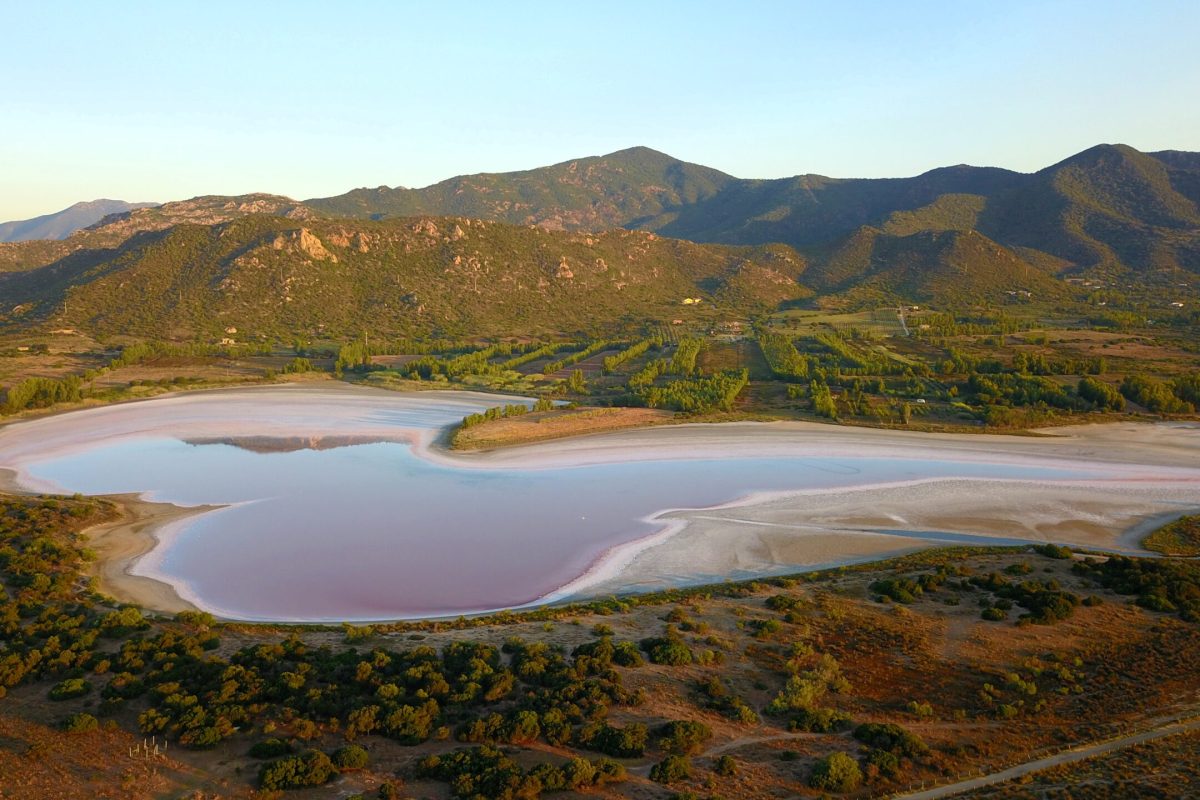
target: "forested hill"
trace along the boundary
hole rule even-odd
[[[290,220],[280,216],[254,215],[209,225],[185,224],[135,235],[117,248],[77,251],[45,267],[0,274],[0,324],[46,324],[95,332],[164,338],[221,337],[226,329],[271,336],[356,335],[364,330],[419,335],[506,335],[564,331],[596,331],[689,315],[694,299],[751,314],[809,294],[798,281],[807,263],[787,246],[736,247],[698,244],[622,229],[596,234],[554,231],[459,218],[410,218],[384,221]]]
[[[550,229],[595,231],[620,227],[653,228],[676,209],[695,205],[709,199],[738,180],[715,169],[688,163],[645,147],[636,147],[603,156],[583,158],[527,171],[459,176],[422,189],[389,188],[357,189],[341,196],[305,201],[308,207],[329,215],[363,217],[423,215],[458,215],[518,224],[534,224]]]
[[[742,317],[816,294],[825,305],[860,307],[909,301],[957,306],[1023,298],[1055,301],[1068,293],[1067,275],[1130,272],[1164,287],[1186,285],[1200,266],[1200,153],[1141,153],[1126,146],[1100,145],[1033,174],[964,166],[941,168],[910,179],[840,180],[811,175],[777,180],[742,180],[641,147],[524,172],[456,178],[425,189],[357,190],[341,197],[301,202],[277,195],[207,196],[114,214],[64,240],[0,243],[0,323],[19,326],[50,320],[105,331],[166,335],[209,334],[246,317],[263,331],[373,325],[420,332],[443,326],[509,334],[529,326],[571,330],[643,319],[670,320],[685,297],[701,297]],[[314,240],[329,258],[304,252]]]
[[[961,165],[900,179],[835,179],[812,174],[773,180],[743,180],[642,147],[523,172],[463,176],[421,189],[361,189],[336,197],[305,201],[306,207],[325,214],[375,218],[411,214],[452,214],[571,230],[598,230],[613,227],[644,229],[691,241],[736,244],[784,243],[806,250],[826,249],[844,242],[864,226],[884,228],[900,219],[910,234],[922,230],[973,230],[1006,247],[1028,250],[1022,257],[1056,269],[1085,268],[1184,269],[1200,272],[1200,154],[1171,151],[1146,155],[1125,145],[1099,145],[1032,174]]]

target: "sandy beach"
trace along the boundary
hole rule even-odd
[[[658,532],[608,549],[582,575],[536,601],[543,602],[771,574],[871,560],[945,543],[1052,542],[1138,555],[1141,535],[1168,520],[1200,510],[1200,425],[1114,423],[1045,430],[1034,436],[937,434],[789,422],[666,426],[593,435],[479,453],[450,452],[437,444],[442,429],[465,411],[496,404],[496,397],[455,391],[406,395],[352,387],[324,385],[234,390],[152,400],[158,415],[116,413],[122,407],[100,408],[15,424],[0,430],[0,466],[17,472],[0,479],[0,489],[49,490],[21,472],[22,466],[38,458],[149,433],[183,439],[220,439],[270,449],[272,439],[287,440],[280,446],[328,447],[349,441],[405,441],[422,457],[459,468],[526,469],[651,460],[782,456],[810,458],[889,458],[1069,467],[1090,472],[1087,478],[1069,481],[950,479],[756,495],[716,508],[662,510],[651,517]],[[130,571],[140,558],[154,548],[159,533],[211,508],[183,508],[131,495],[116,496],[123,518],[90,530],[100,588],[117,598],[165,612],[191,607],[168,583]],[[417,405],[417,425],[375,412],[380,407]],[[268,417],[254,411],[268,391],[280,409]]]
[[[132,569],[142,557],[151,552],[159,542],[159,533],[171,525],[212,509],[208,507],[183,508],[172,504],[147,502],[134,495],[111,495],[107,498],[117,503],[121,516],[118,520],[92,527],[85,532],[89,545],[98,555],[89,573],[96,578],[98,590],[117,599],[160,612],[175,613],[185,610],[197,610],[195,605],[184,600],[170,583],[132,573]]]
[[[169,613],[198,609],[181,597],[170,583],[135,574],[131,571],[141,558],[151,552],[159,543],[159,533],[169,526],[214,509],[210,507],[181,507],[173,504],[149,502],[134,493],[102,496],[117,506],[118,518],[88,528],[83,531],[87,544],[96,554],[97,558],[87,566],[86,575],[95,578],[97,590],[120,601],[134,604],[148,610]],[[25,494],[29,491],[17,481],[17,475],[13,470],[0,468],[0,493]]]

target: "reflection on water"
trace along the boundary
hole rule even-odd
[[[642,461],[562,468],[526,470],[447,466],[416,457],[406,443],[382,442],[318,450],[270,452],[218,443],[197,445],[166,436],[154,435],[99,442],[82,451],[28,464],[29,474],[67,489],[91,494],[148,491],[153,499],[184,504],[235,504],[230,508],[196,518],[152,558],[152,571],[182,586],[204,606],[233,617],[268,620],[363,620],[465,612],[515,606],[530,602],[580,576],[607,548],[651,534],[659,526],[643,519],[663,509],[705,507],[728,502],[755,491],[813,489],[943,477],[1046,479],[1079,477],[1065,469],[963,462],[836,458],[748,458]],[[400,413],[396,424],[419,427],[446,423],[445,414],[414,421]]]

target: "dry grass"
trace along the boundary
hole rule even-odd
[[[1142,540],[1141,545],[1146,549],[1172,556],[1192,557],[1200,556],[1200,515],[1189,515],[1174,521],[1156,530]]]
[[[198,773],[194,768],[171,757],[130,757],[130,750],[143,740],[119,730],[98,730],[82,734],[67,734],[45,724],[6,713],[0,715],[0,796],[8,800],[39,800],[87,798],[105,798],[137,800],[174,796],[193,785],[203,783],[220,791],[224,797],[248,796],[248,789],[226,786]]]
[[[1200,796],[1200,761],[1196,757],[1200,750],[1200,732],[1194,731],[1136,745],[1073,764],[1054,767],[1019,780],[962,794],[960,797],[976,800],[1069,800],[1139,800],[1143,798],[1183,798]]]
[[[671,423],[675,417],[670,411],[642,408],[585,408],[534,413],[485,422],[460,431],[455,435],[453,448],[463,450],[479,450],[624,429]]]

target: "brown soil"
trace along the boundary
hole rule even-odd
[[[640,427],[671,423],[675,415],[668,411],[642,408],[584,408],[558,411],[541,412],[486,422],[458,432],[454,439],[454,448],[458,450],[479,450]]]

